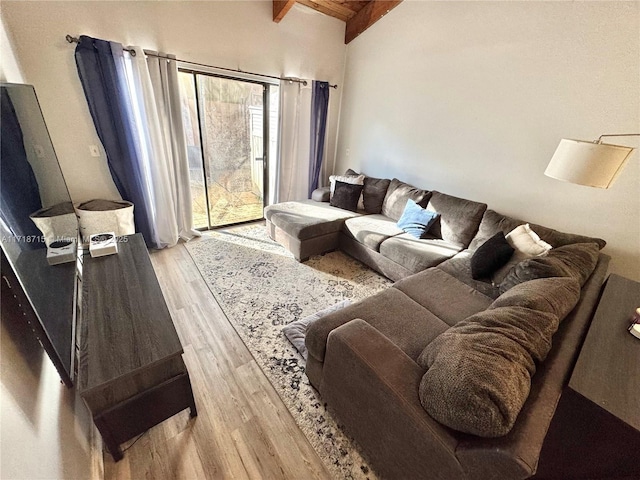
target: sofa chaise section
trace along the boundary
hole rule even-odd
[[[338,245],[339,233],[345,220],[362,214],[333,207],[327,203],[310,200],[302,200],[276,204],[265,207],[264,212],[268,234],[271,238],[284,246],[293,254],[296,260],[303,261],[314,255],[322,254],[336,249]]]
[[[305,371],[311,384],[318,390],[335,415],[356,440],[375,469],[383,478],[484,479],[518,480],[535,476],[546,433],[585,335],[607,271],[609,257],[598,251],[606,244],[600,239],[565,233],[512,218],[487,209],[487,205],[438,192],[421,190],[396,179],[388,181],[386,195],[382,200],[382,180],[373,178],[377,202],[363,201],[368,210],[354,213],[328,205],[325,194],[314,197],[324,202],[293,202],[266,207],[265,214],[270,236],[286,246],[299,259],[339,248],[396,282],[393,287],[328,315],[309,325],[305,339],[308,355]],[[448,419],[449,411],[473,419],[486,418],[465,408],[455,409],[449,405],[476,405],[476,398],[485,412],[510,403],[501,401],[502,390],[473,390],[473,380],[500,369],[491,361],[473,362],[471,377],[457,376],[459,365],[454,359],[439,378],[439,385],[456,388],[436,391],[435,404],[425,400],[423,385],[437,368],[424,362],[425,352],[444,351],[446,358],[469,358],[469,351],[503,352],[494,341],[493,323],[514,317],[525,323],[550,313],[533,309],[533,281],[544,305],[567,304],[566,309],[554,319],[553,329],[544,340],[546,359],[540,354],[534,369],[529,363],[526,384],[515,378],[512,385],[524,386],[514,414],[508,405],[509,421],[504,430],[473,430]],[[477,263],[487,252],[488,240],[507,236],[511,231],[531,229],[550,248],[541,257],[514,255],[500,268],[480,273],[491,278],[478,278]],[[437,212],[440,218],[417,238],[398,228],[398,221],[405,210],[415,209],[415,205]],[[484,328],[465,348],[441,349],[447,338],[478,333],[472,319],[485,319]],[[559,301],[550,292],[551,282],[573,283],[572,300]],[[428,406],[445,405],[445,417]],[[482,405],[482,399],[494,404]],[[476,375],[475,365],[482,367]]]

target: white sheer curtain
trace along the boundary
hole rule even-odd
[[[310,80],[305,86],[298,82],[283,81],[280,86],[280,130],[279,153],[274,174],[276,179],[274,193],[271,203],[282,202],[292,200],[300,200],[308,198],[309,173],[310,123],[312,89]]]
[[[126,65],[130,82],[129,87],[139,138],[139,153],[143,163],[146,180],[146,186],[150,200],[149,208],[153,222],[153,230],[154,241],[160,248],[174,246],[179,239],[188,240],[201,234],[193,228],[187,154],[180,105],[177,65],[172,56],[168,58],[159,58],[153,55],[147,57],[141,47],[131,47],[136,51],[136,56],[129,56]]]

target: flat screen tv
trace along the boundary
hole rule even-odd
[[[2,300],[3,316],[12,315],[28,322],[67,386],[73,386],[76,300],[77,284],[75,248],[78,232],[73,206],[33,86],[1,83],[0,88],[0,105],[1,109],[0,130],[0,229],[2,253]]]

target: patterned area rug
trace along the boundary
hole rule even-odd
[[[347,299],[357,301],[389,287],[392,282],[341,252],[332,252],[322,256],[313,257],[305,263],[298,263],[283,247],[269,239],[264,225],[253,225],[237,229],[207,233],[200,239],[185,245],[222,309],[290,411],[298,425],[335,478],[356,479],[376,478],[353,444],[329,414],[320,396],[309,383],[304,371],[304,360],[280,330],[283,326]]]

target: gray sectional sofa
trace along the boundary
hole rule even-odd
[[[471,260],[477,250],[496,233],[507,233],[525,222],[489,210],[485,204],[416,188],[396,179],[389,182],[383,198],[365,199],[365,206],[378,203],[380,211],[345,211],[314,200],[273,205],[264,209],[269,235],[289,248],[298,259],[339,248],[397,282],[391,288],[322,318],[309,326],[305,340],[308,351],[306,375],[360,446],[376,470],[383,478],[476,479],[522,479],[534,477],[539,464],[561,457],[561,452],[544,451],[549,456],[541,458],[542,447],[559,399],[585,335],[606,274],[609,257],[599,251],[606,243],[600,239],[565,233],[531,223],[531,228],[552,248],[546,256],[524,259],[515,257],[501,283],[472,278]],[[395,225],[409,199],[440,213],[440,221],[423,240],[408,235]],[[324,200],[325,192],[315,192],[315,199]],[[380,178],[371,182],[379,188]]]
[[[392,179],[385,190],[375,189],[379,210],[353,212],[329,206],[327,189],[314,193],[317,199],[281,203],[265,207],[265,218],[270,237],[288,247],[298,261],[304,261],[310,256],[324,253],[340,248],[391,279],[396,280],[438,264],[467,247],[475,235],[487,205],[436,192],[419,189],[397,179]],[[407,234],[396,225],[409,198],[421,205],[437,211],[441,216],[428,238],[418,240]],[[365,185],[363,196],[368,192]]]

